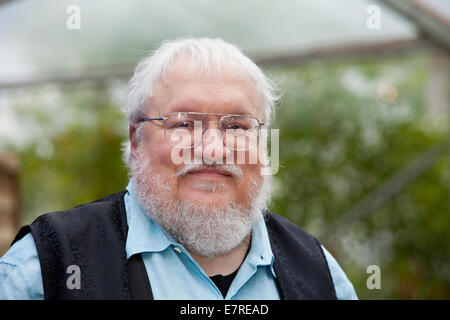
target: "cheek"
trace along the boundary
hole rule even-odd
[[[160,173],[165,173],[175,166],[171,160],[171,153],[172,147],[165,142],[164,135],[157,132],[148,132],[148,134],[142,142],[144,146],[146,154],[151,160],[153,169]]]
[[[262,177],[260,173],[261,165],[259,164],[254,164],[252,165],[249,164],[241,166],[243,174],[243,180],[239,185],[237,189],[237,193],[240,202],[249,206],[253,197],[255,196],[254,192],[259,189],[262,183]],[[255,190],[255,182],[257,186]]]
[[[160,170],[164,173],[172,175],[175,174],[176,171],[178,167],[172,160],[172,152],[173,148],[168,145],[164,143],[165,144],[159,144],[155,149],[154,153],[154,157],[158,163]]]

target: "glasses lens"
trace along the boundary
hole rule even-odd
[[[168,114],[165,124],[165,134],[168,144],[174,147],[181,148],[191,148],[197,146],[202,142],[204,129],[206,130],[207,120],[202,114],[181,113]],[[257,147],[259,132],[259,123],[255,118],[247,116],[224,116],[220,122],[220,129],[222,133],[225,144],[229,149],[237,151],[242,150],[249,150]]]
[[[206,119],[200,115],[191,114],[185,113],[176,113],[172,114],[169,114],[165,124],[166,134],[166,139],[168,143],[172,146],[180,148],[190,148],[196,145],[201,142],[202,138],[202,128],[204,128]]]
[[[221,124],[221,128],[224,133],[224,137],[226,146],[232,150],[238,151],[241,150],[249,150],[254,148],[257,146],[259,131],[259,122],[254,118],[246,116],[227,116],[229,117],[224,117]]]

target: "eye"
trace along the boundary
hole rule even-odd
[[[238,122],[231,122],[226,124],[226,128],[224,129],[235,130],[248,130],[250,129],[248,123]]]
[[[227,129],[235,129],[233,130],[240,129],[246,129],[244,128],[243,128],[241,124],[237,123],[231,123],[227,124],[226,130]]]
[[[193,121],[183,120],[181,121],[176,122],[172,123],[169,123],[168,128],[173,129],[179,128],[188,129],[194,128],[194,123]]]
[[[193,126],[193,123],[190,121],[184,121],[179,123],[178,122],[177,127],[188,128]]]

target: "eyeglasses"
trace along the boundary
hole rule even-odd
[[[202,142],[204,134],[209,127],[209,117],[214,116],[221,116],[218,120],[218,129],[220,130],[224,144],[228,148],[235,151],[243,151],[252,149],[257,146],[261,127],[265,124],[260,122],[255,117],[243,115],[206,113],[184,112],[169,113],[166,117],[152,118],[142,118],[137,122],[156,121],[164,121],[165,138],[167,143],[172,146],[178,148],[193,148],[197,146]]]

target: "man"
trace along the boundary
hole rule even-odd
[[[10,249],[0,261],[0,297],[6,299],[268,299],[356,299],[353,287],[335,260],[316,240],[294,224],[266,210],[271,194],[271,176],[260,174],[267,157],[260,131],[269,125],[273,117],[276,96],[274,87],[257,66],[234,46],[219,39],[186,39],[166,43],[139,64],[130,82],[126,108],[129,119],[129,140],[124,147],[124,157],[132,177],[125,191],[67,211],[44,215],[20,231]]]

